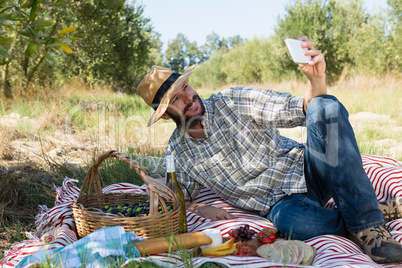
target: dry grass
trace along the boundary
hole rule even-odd
[[[54,196],[51,190],[52,184],[54,181],[48,172],[36,167],[31,163],[24,163],[22,165],[10,168],[1,167],[0,175],[0,179],[2,187],[2,191],[0,191],[0,226],[13,224],[17,222],[21,222],[28,223],[32,222],[39,204],[35,201],[41,201],[49,204],[49,202],[44,202],[48,195]]]
[[[0,147],[0,159],[8,159],[10,156],[10,142],[12,138],[12,136],[8,127],[0,123],[0,142],[1,140]]]

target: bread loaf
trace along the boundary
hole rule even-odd
[[[199,232],[194,232],[190,233],[186,233],[174,236],[148,239],[140,242],[136,242],[134,245],[139,251],[142,256],[152,255],[154,254],[171,252],[180,249],[186,249],[208,245],[212,243],[212,239],[207,235],[203,233]]]
[[[277,262],[291,264],[311,265],[313,263],[316,253],[316,249],[313,247],[301,241],[297,240],[279,240],[281,241],[276,241],[272,244],[268,244],[260,246],[257,250],[257,254],[261,257],[273,262]]]
[[[283,249],[274,243],[272,244],[267,244],[260,246],[257,250],[257,254],[261,257],[273,262],[277,262],[282,263],[284,262],[284,254]]]

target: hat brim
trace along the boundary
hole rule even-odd
[[[166,111],[170,102],[172,96],[177,87],[187,80],[194,70],[195,66],[196,65],[192,65],[184,72],[181,75],[171,86],[166,92],[161,100],[161,101],[158,107],[153,114],[148,122],[147,126],[149,127],[150,126],[160,119],[161,117]]]

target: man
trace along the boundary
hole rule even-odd
[[[379,207],[374,190],[362,166],[361,158],[348,117],[347,111],[335,97],[327,95],[324,57],[305,36],[301,36],[302,47],[308,49],[304,55],[313,57],[308,64],[298,64],[308,79],[308,85],[303,97],[294,97],[287,93],[243,87],[231,88],[205,100],[200,98],[187,82],[193,70],[193,66],[180,75],[168,69],[155,66],[139,85],[137,92],[155,111],[147,125],[152,124],[161,118],[175,120],[177,127],[169,140],[166,153],[175,155],[177,176],[187,199],[186,208],[204,217],[216,220],[235,218],[224,210],[206,205],[191,203],[202,187],[206,187],[236,206],[266,215],[283,234],[291,238],[304,240],[318,235],[331,234],[351,237],[374,261],[381,263],[402,262],[402,245],[395,241],[384,227],[384,216]],[[301,144],[280,135],[277,128],[291,127],[307,126],[307,144]],[[323,207],[332,196],[337,206],[331,210]]]

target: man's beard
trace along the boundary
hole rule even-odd
[[[205,107],[199,96],[197,94],[193,96],[193,98],[192,102],[187,105],[184,110],[182,116],[177,113],[173,113],[166,111],[166,112],[173,120],[176,124],[177,128],[182,130],[186,130],[191,128],[195,125],[202,120],[202,117],[205,113]],[[185,116],[185,113],[190,109],[193,104],[197,99],[199,100],[201,108],[201,112],[197,115],[193,116]]]

